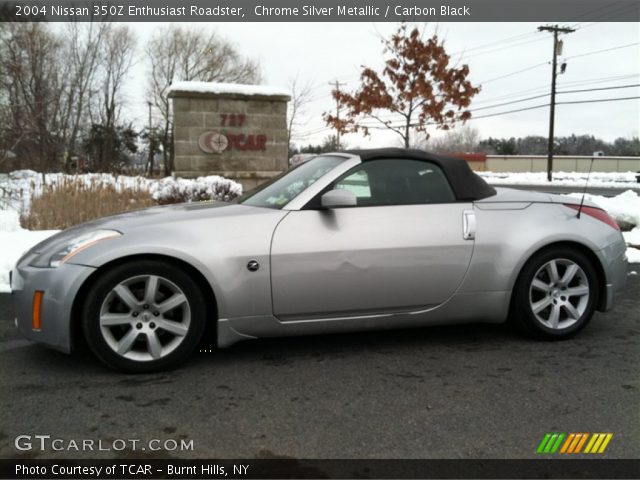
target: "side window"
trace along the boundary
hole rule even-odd
[[[418,160],[398,159],[384,159],[366,162],[350,172],[336,183],[334,188],[345,188],[355,193],[358,200],[358,206],[372,206],[447,203],[455,202],[456,198],[446,177],[440,167],[432,163]]]
[[[354,193],[358,200],[358,205],[362,202],[367,202],[371,200],[371,190],[369,184],[369,178],[367,172],[364,170],[359,170],[349,175],[336,183],[335,188],[338,189],[345,189]]]

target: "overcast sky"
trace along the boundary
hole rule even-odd
[[[305,134],[300,143],[318,143],[331,132],[322,121],[322,113],[335,108],[328,83],[336,80],[346,83],[345,89],[352,90],[358,85],[360,65],[378,67],[383,63],[381,36],[388,37],[398,26],[393,23],[198,23],[195,27],[213,29],[233,43],[242,54],[260,62],[265,85],[286,86],[297,75],[300,82],[311,82],[314,100],[304,110],[305,124],[298,133]],[[482,91],[472,101],[475,117],[548,103],[548,97],[491,108],[485,107],[548,93],[551,75],[552,34],[537,31],[538,23],[439,23],[419,26],[432,33],[436,28],[453,58],[469,65],[471,81],[482,86]],[[558,76],[558,91],[587,89],[640,84],[640,23],[601,23],[585,22],[572,24],[578,31],[563,37],[564,50],[559,62],[567,59],[566,73]],[[591,134],[606,140],[640,135],[640,99],[626,101],[562,105],[556,107],[556,135]],[[548,134],[549,108],[532,110],[469,121],[484,138]],[[132,114],[140,126],[146,122],[146,105],[144,101],[147,73],[145,63],[141,58],[132,73],[131,87],[127,95]],[[557,102],[640,96],[640,87],[558,94]],[[400,137],[393,133],[376,130],[369,139],[359,135],[348,135],[345,139],[350,147],[399,145]],[[142,45],[163,23],[138,23],[134,28]]]

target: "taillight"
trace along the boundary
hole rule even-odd
[[[579,205],[569,204],[565,204],[565,206],[580,212],[581,210],[581,214],[586,214],[603,222],[615,229],[621,231],[618,225],[612,217],[607,214],[604,210],[598,208],[586,206],[583,205],[581,209]]]

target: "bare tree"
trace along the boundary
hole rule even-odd
[[[443,136],[426,140],[421,140],[413,146],[438,153],[473,153],[478,151],[479,145],[481,140],[479,130],[468,125],[463,125],[447,132]]]
[[[91,95],[96,73],[101,61],[101,49],[104,44],[105,37],[111,29],[111,25],[107,23],[88,22],[84,23],[71,22],[65,25],[64,61],[60,65],[61,73],[64,79],[62,94],[60,100],[60,135],[65,147],[64,156],[65,169],[69,169],[71,155],[77,151],[78,139],[86,128]]]
[[[78,140],[87,127],[88,108],[97,69],[100,63],[100,51],[105,33],[111,27],[108,23],[70,23],[65,25],[64,34],[56,34],[47,24],[35,23],[5,24],[0,34],[0,62],[4,69],[0,82],[0,96],[4,103],[3,115],[7,120],[3,123],[5,140],[25,159],[42,171],[57,169],[63,164],[68,168],[71,155],[78,150]]]
[[[296,133],[302,122],[300,117],[305,114],[304,108],[312,100],[311,95],[311,85],[308,81],[302,84],[297,76],[290,81],[289,88],[291,92],[291,100],[288,106],[287,143],[289,151],[289,157],[291,157],[293,150],[292,140],[303,138]]]
[[[120,111],[122,104],[122,89],[134,62],[134,55],[137,42],[135,35],[129,26],[110,26],[105,35],[100,52],[100,66],[98,83],[101,95],[100,114],[100,120],[103,125],[114,126],[119,120]]]
[[[3,67],[3,74],[0,78],[0,83],[5,103],[5,116],[8,120],[6,127],[6,141],[13,144],[22,157],[30,159],[43,172],[56,166],[61,147],[59,140],[60,126],[60,99],[62,95],[62,82],[60,68],[62,60],[62,41],[52,34],[48,26],[42,23],[11,23],[4,26],[0,40],[0,63]]]
[[[123,103],[123,88],[134,62],[134,57],[137,40],[133,32],[129,26],[114,26],[109,23],[109,28],[105,30],[98,54],[99,54],[98,67],[96,78],[96,93],[92,126],[93,131],[99,129],[101,133],[100,148],[96,150],[97,155],[93,162],[102,169],[109,168],[114,163],[120,160],[116,147],[118,143],[118,133],[122,128],[120,117],[121,110]]]
[[[171,25],[159,30],[146,45],[146,55],[150,64],[150,72],[148,92],[149,100],[157,110],[163,122],[161,136],[165,173],[169,174],[173,168],[172,133],[172,120],[169,101],[167,97],[167,90],[171,84],[177,81],[194,81],[244,83],[258,83],[260,79],[259,67],[256,62],[243,58],[232,44],[220,37],[216,33],[194,28]]]

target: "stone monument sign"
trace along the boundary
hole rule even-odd
[[[175,175],[186,178],[209,175],[220,175],[237,181],[242,184],[245,190],[252,188],[285,170],[288,166],[287,124],[286,120],[287,106],[290,96],[285,89],[259,85],[248,85],[199,82],[177,82],[171,86],[168,94],[173,104],[175,168]]]

